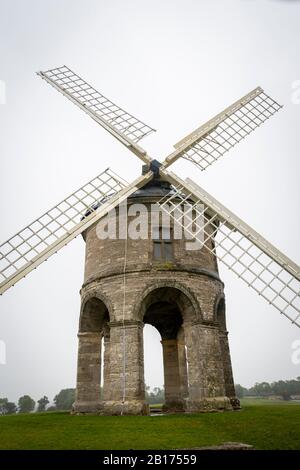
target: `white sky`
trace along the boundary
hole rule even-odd
[[[0,199],[1,221],[0,239],[4,240],[108,166],[130,181],[141,173],[141,162],[67,100],[36,76],[34,72],[66,64],[114,101],[158,130],[141,142],[152,156],[162,160],[179,139],[258,85],[284,106],[282,110],[211,168],[202,173],[186,162],[179,162],[172,168],[182,176],[190,176],[299,264],[300,260],[299,247],[299,123],[300,105],[292,104],[292,83],[300,78],[299,50],[300,40],[300,2],[289,0],[150,0],[26,0],[0,0],[0,79],[6,84],[6,104],[0,104]],[[80,302],[79,291],[83,277],[84,243],[80,237],[0,297],[0,339],[6,343],[7,365],[0,365],[0,395],[15,400],[26,392],[36,399],[45,394],[51,398],[62,388],[75,386],[77,350],[77,331]],[[235,381],[249,387],[256,381],[292,378],[300,375],[300,366],[291,363],[292,342],[300,337],[300,331],[254,293],[221,267],[221,275],[226,285],[228,325]],[[150,386],[163,385],[159,337],[148,328],[145,340],[146,381]]]

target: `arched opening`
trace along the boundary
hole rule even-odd
[[[109,321],[109,315],[108,310],[104,302],[94,296],[85,302],[83,306],[80,318],[80,323],[79,332],[101,332],[105,323]]]
[[[184,334],[182,326],[184,317],[184,309],[182,299],[183,294],[178,289],[170,287],[163,287],[152,290],[146,297],[143,302],[142,311],[144,324],[153,326],[159,332],[161,343],[164,375],[164,382],[165,396],[164,409],[167,411],[180,411],[184,410],[184,401],[188,394],[187,361]],[[151,368],[156,368],[155,362],[150,364]]]
[[[162,351],[161,338],[160,334],[156,328],[149,324],[145,324],[143,334],[144,358],[144,376],[146,395],[146,401],[150,406],[155,405],[156,409],[158,404],[163,404],[164,398],[162,400],[159,390],[163,390],[164,386],[163,356]],[[153,395],[150,397],[150,392]]]
[[[106,364],[106,356],[108,356],[109,338],[109,314],[108,309],[104,302],[96,297],[91,297],[82,304],[79,326],[79,334],[77,378],[77,383],[75,409],[84,412],[95,411],[103,395],[106,387],[105,378],[108,374],[109,363]],[[101,384],[103,387],[103,392],[101,398]]]

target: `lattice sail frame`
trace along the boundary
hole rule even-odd
[[[46,78],[48,82],[53,85],[61,91],[74,102],[87,110],[113,128],[119,133],[129,139],[133,142],[137,142],[144,137],[155,130],[115,104],[99,92],[74,72],[66,66],[61,67],[38,73],[42,78]]]
[[[175,145],[176,151],[166,158],[165,168],[181,157],[193,163],[202,171],[206,169],[268,119],[283,107],[270,97],[259,87],[249,93],[190,134]]]
[[[12,285],[10,280],[18,280],[22,277],[22,273],[27,274],[34,266],[39,264],[86,229],[93,221],[99,206],[99,202],[103,204],[114,195],[122,193],[133,185],[128,186],[127,182],[108,168],[34,221],[5,242],[0,245],[0,295]]]
[[[190,211],[194,214],[189,223],[184,225],[184,231],[202,243],[202,249],[207,249],[241,279],[294,324],[300,327],[300,268],[287,258],[274,247],[249,228],[247,236],[242,227],[249,227],[242,223],[236,223],[239,219],[234,217],[224,218],[223,205],[218,206],[223,209],[219,212],[207,204],[207,198],[195,199],[195,193],[188,190],[186,184],[182,185],[173,186],[173,191],[159,201],[160,207],[171,216],[176,224],[182,225],[181,210],[182,204],[190,204]],[[260,246],[262,241],[266,244],[266,251],[255,243],[255,236]],[[194,230],[196,220],[197,222],[198,232]]]

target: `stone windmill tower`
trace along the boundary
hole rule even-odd
[[[82,233],[86,244],[85,275],[81,293],[77,385],[74,413],[127,414],[148,414],[145,398],[143,344],[143,325],[152,324],[160,333],[163,352],[165,391],[165,409],[171,411],[231,410],[240,407],[235,395],[226,327],[224,287],[219,275],[217,259],[224,264],[293,323],[300,327],[300,268],[250,227],[190,179],[184,181],[166,169],[179,158],[186,158],[203,171],[278,110],[280,106],[258,87],[175,145],[175,151],[161,163],[150,158],[136,142],[153,130],[111,102],[65,66],[38,74],[83,110],[144,162],[142,175],[129,185],[111,170],[106,170],[0,246],[1,256],[1,294],[78,235]],[[103,392],[100,396],[101,356],[104,366]]]
[[[108,414],[133,413],[146,413],[144,377],[143,344],[143,326],[150,323],[160,332],[163,352],[165,392],[165,410],[230,409],[238,404],[235,395],[225,321],[225,304],[222,281],[219,276],[216,256],[208,250],[186,250],[186,240],[182,237],[175,239],[174,224],[164,225],[163,217],[157,217],[156,225],[147,223],[147,235],[142,239],[100,239],[97,233],[97,223],[90,227],[85,233],[86,248],[85,279],[81,292],[82,302],[79,337],[78,376],[75,412],[95,412],[99,409]],[[170,194],[170,184],[160,178],[156,163],[149,165],[154,175],[151,181],[130,196],[127,201],[127,212],[130,224],[130,213],[140,211],[140,217],[150,218],[157,203],[164,197]],[[101,339],[104,335],[104,385],[103,396],[99,402]],[[116,219],[125,227],[124,210],[122,217]],[[126,361],[123,356],[125,347]]]

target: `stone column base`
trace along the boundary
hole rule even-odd
[[[230,397],[230,402],[232,406],[232,407],[234,410],[238,410],[241,409],[240,400],[236,397]]]
[[[130,400],[125,402],[119,401],[103,401],[99,410],[98,413],[102,415],[149,415],[150,411],[149,410],[149,405],[141,400]]]
[[[101,409],[101,401],[90,402],[76,401],[74,402],[72,409],[72,414],[98,414],[100,409]]]
[[[176,413],[185,412],[186,410],[186,404],[185,400],[178,400],[173,402],[171,401],[166,402],[162,407],[162,411],[168,413]]]
[[[233,407],[231,401],[228,397],[212,397],[210,398],[205,398],[201,400],[197,400],[193,401],[189,399],[186,400],[186,412],[203,412],[226,411],[232,411]]]

